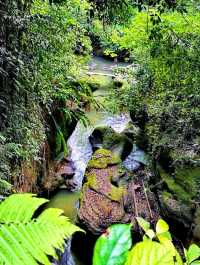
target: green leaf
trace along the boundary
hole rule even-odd
[[[200,257],[200,249],[196,244],[192,244],[189,248],[187,252],[187,256],[186,257],[189,264],[194,261]]]
[[[136,244],[130,252],[127,260],[126,265],[174,265],[174,261],[173,257],[172,252],[159,243],[151,240],[147,240]]]
[[[168,232],[170,231],[158,234],[157,235],[158,238],[165,238],[171,241],[172,241],[172,238],[170,232]]]
[[[150,229],[150,223],[148,222],[144,219],[140,217],[137,217],[136,219],[140,227],[146,232]]]
[[[129,224],[115,224],[117,225],[113,225],[107,229],[106,233],[100,236],[100,237],[97,241],[95,246],[93,260],[93,265],[123,265],[127,259],[128,251],[130,248],[132,244],[131,233],[131,225]]]
[[[159,219],[156,225],[156,233],[159,234],[163,233],[168,232],[169,228],[168,224],[163,220],[161,219]]]
[[[190,264],[191,265],[200,265],[200,261],[195,261]]]
[[[151,229],[150,229],[146,231],[146,235],[151,239],[153,239],[155,236],[155,232]]]

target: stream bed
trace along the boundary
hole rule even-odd
[[[121,139],[123,134],[125,138],[124,132],[127,131],[130,126],[133,126],[129,113],[126,112],[115,114],[101,108],[101,110],[92,110],[86,113],[89,123],[86,127],[80,120],[77,124],[75,129],[69,138],[67,142],[70,153],[70,157],[75,169],[75,173],[72,180],[75,182],[75,190],[71,192],[65,190],[61,190],[52,197],[48,207],[57,207],[64,210],[64,214],[70,218],[74,222],[76,222],[77,210],[79,206],[79,201],[85,173],[87,166],[94,152],[92,143],[91,142],[91,137],[96,128],[102,128],[102,134],[107,130],[111,130],[114,135]],[[66,245],[66,250],[59,265],[77,265],[84,264],[90,265],[92,256],[93,248],[96,238],[92,236],[91,232],[87,231],[87,236],[75,236],[72,241],[78,250],[76,254],[72,251],[70,255],[70,245]],[[116,69],[120,67],[125,69],[132,65],[129,63],[118,63],[99,57],[93,57],[89,64],[89,68],[90,74],[100,76],[108,75],[108,83],[112,81],[111,75],[117,76]],[[124,162],[124,167],[129,171],[135,171],[143,165],[149,164],[145,153],[134,145],[129,147],[130,150]],[[98,96],[98,91],[97,89],[94,94]],[[120,150],[121,148],[115,147],[115,150]],[[82,249],[85,253],[80,253]],[[81,259],[84,263],[80,263]],[[96,100],[99,100],[97,96]]]

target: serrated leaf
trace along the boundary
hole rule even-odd
[[[115,224],[117,225],[113,225],[107,229],[106,233],[100,236],[96,243],[94,251],[93,261],[93,265],[123,265],[127,259],[128,251],[130,248],[132,244],[131,233],[131,225],[129,224]]]
[[[159,234],[164,233],[169,231],[169,226],[164,220],[160,219],[159,219],[156,225],[156,233]]]
[[[194,261],[200,257],[200,249],[196,244],[192,244],[189,248],[187,252],[187,260],[189,264]]]
[[[145,240],[147,241],[141,242],[136,244],[130,252],[127,260],[126,265],[174,265],[174,261],[172,253],[162,245],[160,243],[150,240]]]
[[[144,219],[140,217],[137,217],[136,219],[140,227],[146,232],[150,229],[150,223],[148,222]]]

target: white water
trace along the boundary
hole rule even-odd
[[[91,123],[89,126],[85,127],[82,122],[78,122],[78,123],[74,131],[68,141],[68,145],[70,149],[71,153],[71,158],[74,164],[75,168],[74,182],[77,184],[77,190],[81,189],[83,179],[87,164],[91,158],[92,154],[92,147],[89,140],[90,135],[92,134],[96,127],[103,126],[110,126],[115,132],[120,133],[126,128],[129,122],[131,122],[130,116],[127,114],[122,114],[116,115],[109,113],[105,112],[103,113],[96,113],[88,114],[88,118]]]

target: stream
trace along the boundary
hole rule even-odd
[[[75,168],[75,173],[73,178],[76,188],[73,193],[65,190],[60,190],[51,200],[48,207],[57,207],[64,210],[64,214],[70,218],[74,223],[76,220],[77,208],[79,207],[78,200],[82,186],[85,172],[87,165],[93,154],[93,147],[90,140],[90,137],[96,128],[101,127],[111,128],[116,134],[122,133],[132,122],[129,113],[114,114],[102,109],[100,111],[92,110],[86,114],[89,122],[89,124],[86,128],[81,121],[78,122],[75,129],[69,138],[67,143],[70,151],[70,158],[72,161]],[[101,75],[111,79],[112,75],[117,76],[115,72],[117,68],[121,68],[126,69],[127,67],[131,67],[131,64],[122,62],[118,63],[99,57],[93,57],[89,63],[88,70],[90,74],[99,76]],[[147,164],[148,160],[145,154],[142,150],[138,149],[136,145],[133,145],[132,150],[123,163],[127,170],[133,171],[139,168],[141,164]],[[71,241],[70,239],[66,245],[65,252],[60,262],[54,264],[61,265],[84,265],[78,259],[70,250],[71,245]],[[76,241],[77,248],[81,248],[82,240],[83,239]],[[88,251],[92,252],[92,249],[88,249],[84,247],[84,251]],[[89,265],[88,261],[86,257],[85,265]],[[94,92],[98,96],[98,90]]]

